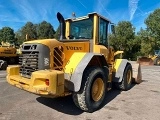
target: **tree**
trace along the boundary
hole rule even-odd
[[[155,39],[155,46],[153,47],[158,48],[160,49],[160,9],[156,9],[154,12],[149,15],[145,21],[145,23],[147,27],[148,31],[152,32],[151,33],[150,36]]]
[[[14,30],[12,28],[8,27],[3,27],[0,31],[0,42],[4,41],[2,42],[8,42],[13,44],[15,41],[15,37]]]
[[[25,24],[26,25],[22,27],[21,32],[21,36],[23,40],[27,40],[25,39],[30,40],[37,39],[37,25],[32,23],[33,22],[28,22]]]
[[[37,31],[38,37],[39,39],[43,39],[54,38],[55,30],[54,31],[53,26],[49,23],[45,21],[44,21],[42,22],[38,25],[38,27]]]
[[[132,24],[128,21],[120,21],[115,28],[115,36],[111,35],[109,39],[110,39],[110,43],[114,48],[116,50],[123,50],[124,52],[124,57],[130,59],[137,59],[134,57],[137,57],[132,55],[139,51],[140,47],[140,45],[138,39],[135,39],[135,29]]]
[[[15,32],[15,38],[17,42],[17,45],[21,45],[25,40],[26,39],[23,39],[22,35],[21,30],[17,30],[19,31]]]
[[[59,39],[60,35],[60,27],[59,25],[54,36],[56,39]]]
[[[139,32],[137,33],[137,37],[138,37],[141,44],[141,47],[140,52],[142,56],[148,56],[150,54],[154,54],[153,51],[154,53],[155,45],[155,40],[153,36],[152,38],[152,32],[151,31],[147,29],[145,30],[141,28]]]

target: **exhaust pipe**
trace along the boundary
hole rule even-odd
[[[64,17],[58,12],[57,14],[57,18],[60,24],[60,38],[59,39],[61,40],[66,39],[65,34],[65,29],[66,29]]]

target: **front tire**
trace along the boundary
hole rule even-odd
[[[100,107],[103,102],[105,95],[107,75],[105,74],[103,69],[99,67],[92,67],[90,68],[85,70],[83,75],[81,88],[79,92],[77,92],[73,93],[73,100],[76,106],[84,111],[88,112],[92,112],[96,110]]]
[[[129,64],[128,64],[125,69],[124,72],[122,82],[118,83],[116,83],[116,87],[121,90],[127,91],[128,90],[131,88],[132,80],[133,73],[132,68],[133,67]]]

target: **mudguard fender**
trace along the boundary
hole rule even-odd
[[[72,74],[66,73],[65,74],[65,87],[70,90],[73,91],[78,92],[80,90],[82,79],[83,73],[88,64],[94,56],[102,57],[101,58],[101,60],[104,61],[105,61],[105,60],[104,56],[100,54],[90,53],[86,53],[84,56],[76,66],[76,68],[75,68],[73,73]],[[101,64],[106,64],[107,66],[107,63],[103,63]],[[72,64],[72,61],[69,62]],[[75,59],[76,61],[76,58]]]
[[[127,64],[130,64],[128,60],[126,59],[116,59],[115,62],[113,72],[113,82],[121,82],[123,78],[123,74]]]

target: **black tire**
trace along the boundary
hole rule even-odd
[[[93,112],[98,109],[99,109],[101,105],[103,102],[105,96],[106,86],[107,79],[107,75],[106,74],[108,73],[105,74],[103,69],[99,67],[91,67],[87,69],[84,72],[82,80],[81,88],[79,92],[74,92],[73,95],[73,100],[76,106],[84,111],[89,112]],[[101,81],[101,83],[99,83],[99,86],[102,82],[102,87],[100,88],[100,86],[98,87],[101,89],[96,90],[98,91],[98,90],[102,91],[100,93],[100,97],[99,95],[98,100],[94,100],[95,97],[91,95],[95,94],[93,93],[91,93],[95,90],[92,91],[92,87],[94,86],[93,83],[95,84],[97,81]]]
[[[1,67],[2,70],[6,70],[8,66],[7,62],[5,61],[4,61]]]
[[[155,65],[156,65],[160,66],[160,57],[158,57],[153,61],[155,61]]]
[[[157,58],[156,58],[153,60],[154,64],[155,66],[156,64],[156,62]]]
[[[127,65],[124,71],[124,74],[123,74],[123,79],[122,79],[122,82],[119,83],[115,83],[116,88],[120,89],[120,90],[126,91],[130,89],[132,84],[132,76],[133,76],[132,66],[130,64]],[[129,78],[128,78],[128,74],[129,74]],[[128,80],[129,79],[129,80]]]

